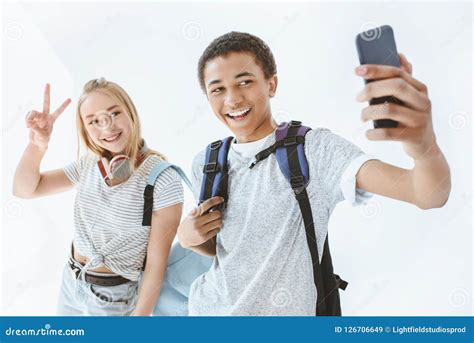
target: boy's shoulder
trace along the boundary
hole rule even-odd
[[[194,169],[200,166],[204,165],[206,152],[206,149],[204,149],[194,156],[192,163],[192,168]]]
[[[305,137],[305,141],[308,142],[313,143],[314,141],[319,142],[323,141],[327,141],[334,137],[340,137],[335,134],[329,129],[324,127],[316,127],[309,130]],[[204,164],[206,152],[206,147],[194,156],[192,163],[193,168]]]

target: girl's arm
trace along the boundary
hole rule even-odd
[[[25,150],[15,173],[13,185],[13,194],[18,197],[25,198],[34,198],[66,191],[72,188],[73,184],[66,175],[62,169],[58,169],[40,173],[40,163],[47,149],[42,149],[30,143]]]
[[[13,194],[18,197],[27,198],[37,197],[65,191],[73,187],[72,183],[61,169],[40,173],[40,164],[46,152],[51,135],[54,123],[59,116],[65,109],[70,104],[71,100],[67,99],[56,111],[50,113],[50,86],[47,84],[45,88],[43,110],[42,112],[34,111],[29,112],[25,120],[27,128],[30,128],[29,137],[29,143],[20,161],[15,173],[13,185]]]
[[[167,265],[169,252],[181,218],[182,210],[182,203],[174,205],[157,210],[153,212],[150,237],[148,243],[146,263],[143,278],[139,292],[138,302],[132,316],[151,316],[159,296]]]

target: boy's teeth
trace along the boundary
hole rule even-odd
[[[249,110],[250,109],[246,109],[236,112],[230,112],[229,115],[233,117],[236,116],[240,116],[248,112]]]

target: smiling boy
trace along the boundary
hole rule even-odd
[[[206,211],[224,200],[219,197],[211,198],[192,211],[182,222],[177,231],[181,245],[204,255],[215,256],[211,269],[196,279],[192,285],[189,296],[189,315],[315,315],[317,295],[301,212],[292,190],[280,169],[274,154],[250,168],[256,154],[274,143],[277,124],[271,113],[270,99],[275,95],[278,84],[276,65],[271,51],[261,39],[247,33],[230,32],[214,40],[205,50],[199,61],[198,70],[199,80],[215,115],[235,136],[228,155],[229,174],[227,203],[224,211]],[[397,140],[402,142],[405,151],[414,161],[414,169],[406,170],[374,159],[365,154],[355,145],[323,128],[311,129],[305,136],[304,151],[308,162],[311,179],[306,189],[309,198],[320,261],[327,233],[330,215],[337,204],[345,199],[355,205],[360,204],[373,193],[410,203],[424,209],[444,206],[450,191],[450,174],[448,165],[436,142],[431,119],[431,109],[426,86],[411,76],[411,65],[401,54],[401,68],[376,65],[359,66],[356,70],[357,75],[377,81],[367,84],[358,97],[358,101],[367,101],[371,98],[392,95],[403,101],[405,106],[390,104],[369,106],[362,111],[362,120],[391,119],[400,122],[397,128],[368,130],[367,137],[371,140]],[[193,161],[193,184],[198,196],[205,162],[205,152],[200,152]]]

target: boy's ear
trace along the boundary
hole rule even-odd
[[[274,97],[276,93],[277,85],[278,87],[278,78],[276,74],[270,78],[268,82],[269,86],[269,95],[270,97]]]

